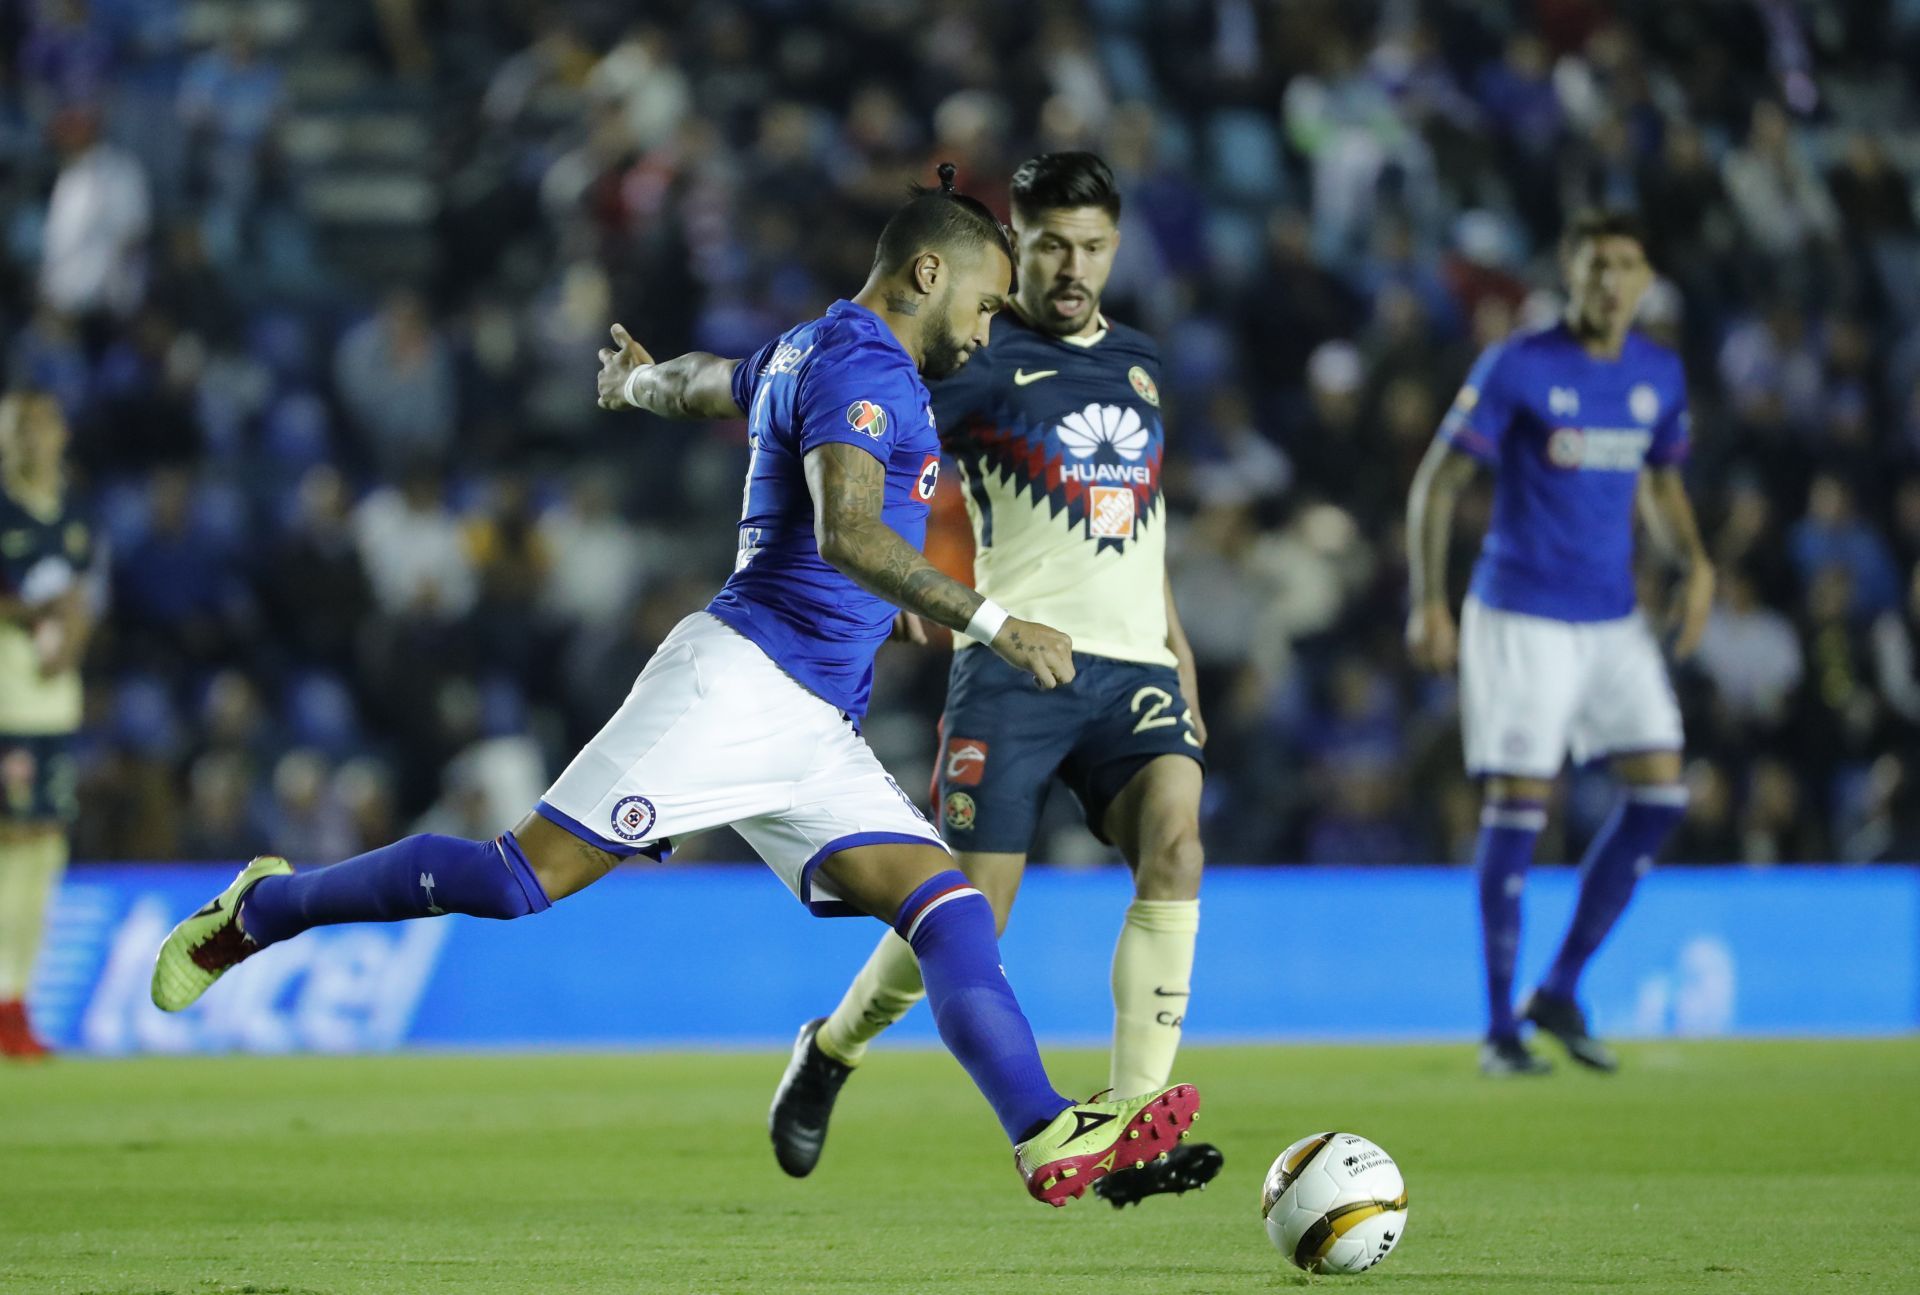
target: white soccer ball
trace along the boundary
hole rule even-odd
[[[1270,1168],[1262,1188],[1261,1211],[1270,1240],[1290,1262],[1305,1270],[1330,1275],[1362,1272],[1386,1258],[1404,1234],[1408,1204],[1406,1186],[1399,1167],[1383,1149],[1364,1138],[1348,1133],[1324,1132],[1300,1139],[1285,1150]]]

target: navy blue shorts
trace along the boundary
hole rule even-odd
[[[1102,823],[1111,804],[1141,767],[1158,756],[1178,753],[1206,766],[1174,668],[1075,654],[1076,678],[1070,685],[1042,692],[1029,676],[982,647],[957,651],[951,670],[933,791],[943,836],[957,851],[1028,853],[1052,781],[1056,776],[1076,795],[1092,833],[1107,842]]]
[[[70,735],[0,735],[0,821],[72,823],[77,816],[77,776],[73,753],[75,738]]]

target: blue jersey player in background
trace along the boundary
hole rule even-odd
[[[1520,1038],[1522,1020],[1557,1036],[1574,1060],[1600,1071],[1616,1069],[1615,1057],[1590,1032],[1577,998],[1579,977],[1624,910],[1637,883],[1685,812],[1681,720],[1659,647],[1637,608],[1633,557],[1636,501],[1660,547],[1682,572],[1673,614],[1674,654],[1684,659],[1699,643],[1713,599],[1713,576],[1680,475],[1688,449],[1687,401],[1680,359],[1630,327],[1652,275],[1637,227],[1623,215],[1593,212],[1572,223],[1561,248],[1569,304],[1561,321],[1490,348],[1476,363],[1418,474],[1409,501],[1408,536],[1412,602],[1407,641],[1417,664],[1437,672],[1460,668],[1462,721],[1468,771],[1483,782],[1484,800],[1476,853],[1490,1017],[1480,1065],[1487,1074],[1540,1074],[1550,1069]],[[1517,1015],[1512,999],[1523,884],[1553,782],[1569,755],[1578,763],[1606,757],[1625,786],[1624,798],[1588,848],[1574,916],[1551,968]],[[1481,466],[1497,473],[1493,516],[1456,630],[1444,580],[1456,496]]]
[[[1106,1102],[1075,1104],[1054,1090],[1000,962],[993,911],[857,732],[870,695],[874,655],[902,608],[969,635],[1046,690],[1074,679],[1071,639],[1044,625],[1019,619],[930,566],[920,551],[940,453],[923,378],[950,375],[979,347],[1012,286],[1013,253],[1005,231],[981,203],[951,191],[953,167],[941,166],[942,188],[917,194],[887,223],[864,288],[742,361],[694,352],[659,365],[617,325],[600,359],[599,404],[681,418],[747,418],[752,447],[735,572],[709,606],[679,624],[648,663],[624,703],[515,829],[486,842],[421,834],[329,867],[294,873],[283,858],[255,858],[223,893],[172,931],[155,961],[153,1001],[167,1011],[188,1007],[225,971],[260,949],[319,925],[464,913],[491,918],[527,917],[582,889],[636,853],[663,858],[673,839],[732,825],[814,914],[870,914],[890,923],[918,957],[940,1035],[980,1088],[1015,1146],[1015,1162],[1034,1198],[1060,1206],[1112,1170],[1122,1145],[1134,1156],[1168,1152],[1197,1112],[1198,1094],[1186,1084]]]

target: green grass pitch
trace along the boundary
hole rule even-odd
[[[0,1291],[52,1295],[423,1295],[430,1292],[631,1295],[641,1292],[1215,1293],[1286,1290],[1332,1283],[1385,1292],[1909,1292],[1920,1288],[1920,1038],[1881,1041],[1649,1044],[1628,1047],[1618,1078],[1561,1071],[1545,1081],[1481,1081],[1469,1046],[1191,1048],[1180,1067],[1206,1098],[1199,1131],[1226,1151],[1227,1170],[1209,1191],[1118,1212],[1090,1198],[1053,1212],[1025,1198],[995,1123],[944,1053],[881,1050],[848,1085],[822,1166],[807,1182],[785,1180],[770,1158],[763,1113],[783,1060],[769,1053],[75,1061],[0,1070]],[[1379,1140],[1404,1167],[1412,1206],[1404,1243],[1382,1266],[1356,1279],[1310,1278],[1285,1266],[1257,1220],[1258,1187],[1268,1163],[1292,1138],[1333,1126]],[[1057,1079],[1093,1087],[1105,1068],[1098,1053],[1050,1052]]]

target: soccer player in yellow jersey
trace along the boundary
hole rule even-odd
[[[95,546],[88,526],[72,510],[63,476],[67,429],[58,401],[44,392],[16,391],[0,397],[0,1055],[22,1059],[44,1055],[47,1048],[33,1035],[24,1000],[40,942],[47,904],[68,860],[67,830],[76,810],[72,739],[83,717],[78,664],[93,624],[87,580]]]
[[[1076,795],[1093,833],[1120,849],[1134,875],[1136,898],[1126,912],[1111,969],[1116,1014],[1110,1085],[1121,1095],[1162,1088],[1173,1064],[1190,991],[1203,857],[1198,828],[1205,732],[1196,710],[1193,662],[1166,579],[1158,350],[1146,335],[1105,318],[1099,303],[1119,245],[1120,196],[1108,165],[1090,152],[1064,152],[1033,157],[1016,171],[1011,188],[1019,266],[1013,306],[993,321],[988,345],[961,372],[931,387],[943,447],[957,464],[976,543],[975,576],[980,590],[1018,615],[1039,618],[1072,635],[1078,674],[1073,684],[1044,694],[988,653],[956,648],[935,785],[942,830],[969,879],[988,896],[1004,929],[1045,798],[1056,777]],[[883,940],[832,1015],[803,1025],[769,1119],[777,1156],[787,1173],[804,1177],[818,1161],[836,1094],[873,1039],[923,996],[919,970],[909,946],[891,935]],[[1205,1185],[1222,1164],[1217,1148],[1188,1142],[1163,1159],[1100,1180],[1094,1191],[1116,1205]]]

